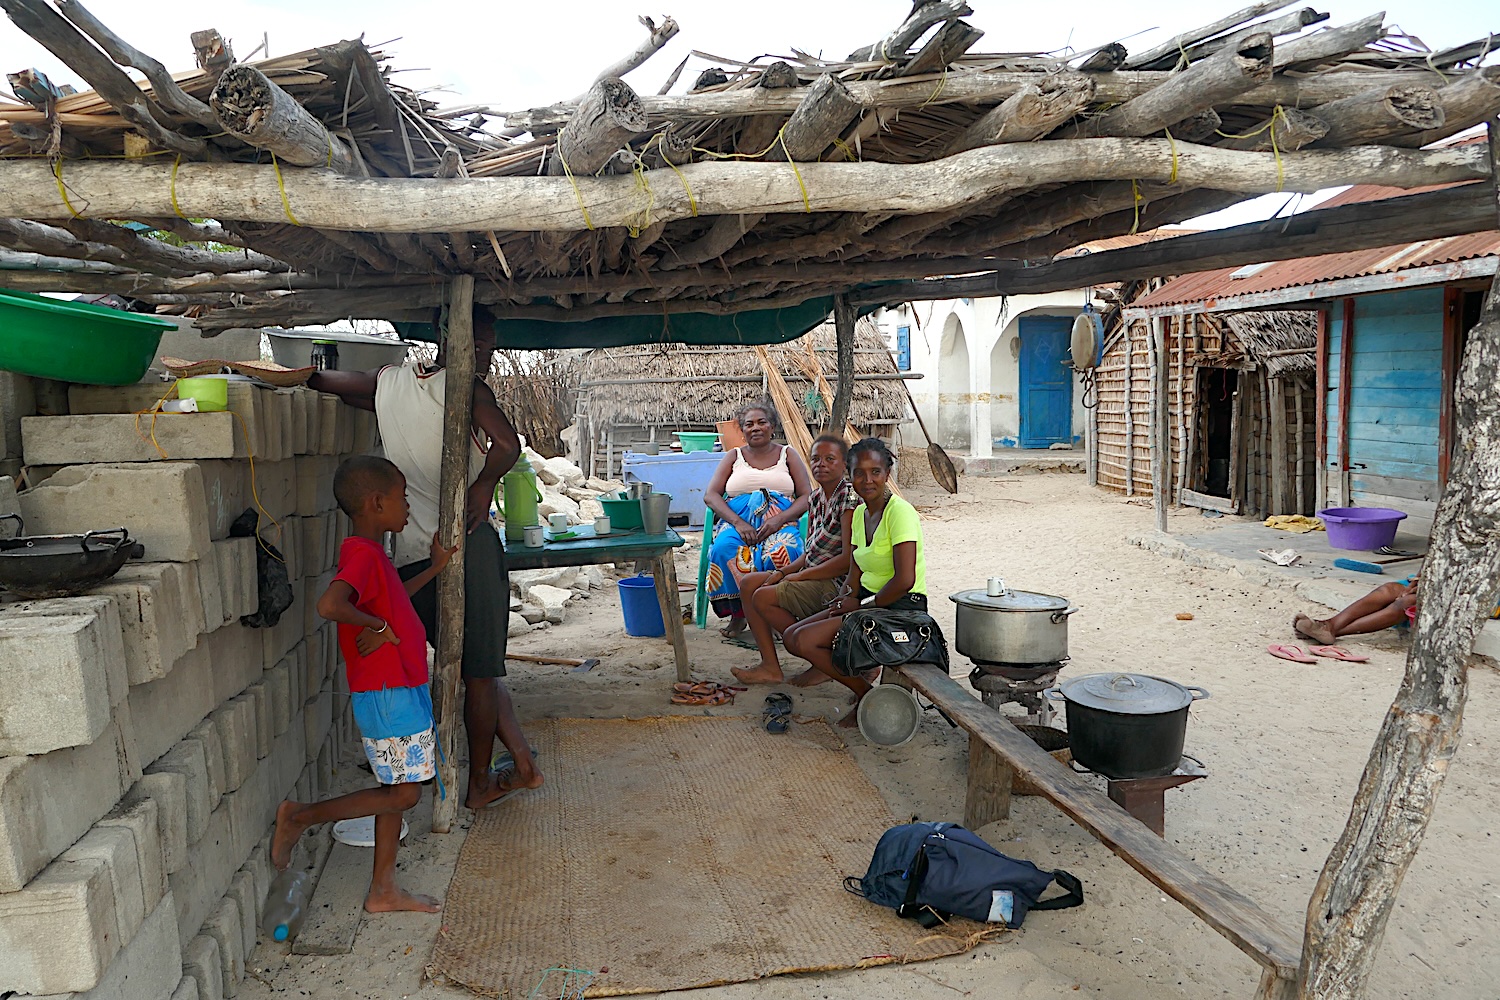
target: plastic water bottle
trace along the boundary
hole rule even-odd
[[[300,930],[306,913],[310,871],[303,869],[289,870],[277,874],[271,886],[262,919],[263,930],[275,941],[284,942],[296,937]]]

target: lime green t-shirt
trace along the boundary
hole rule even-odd
[[[895,545],[907,542],[916,542],[915,578],[910,593],[926,595],[924,547],[919,517],[914,507],[899,497],[891,496],[873,538],[867,540],[865,534],[866,504],[861,504],[854,512],[852,530],[854,558],[861,571],[860,586],[867,591],[877,594],[894,576],[893,552]]]

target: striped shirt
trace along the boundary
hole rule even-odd
[[[860,501],[852,489],[849,480],[845,477],[829,496],[820,485],[813,491],[810,503],[809,529],[806,547],[806,567],[811,568],[838,557],[843,552],[842,531],[842,519],[844,514],[858,506]]]

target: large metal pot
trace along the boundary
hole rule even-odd
[[[950,599],[956,604],[955,649],[975,662],[1013,664],[1041,664],[1061,661],[1068,656],[1068,617],[1080,610],[1063,597],[1015,590],[1006,590],[996,597],[983,590],[970,590],[951,595]]]
[[[1048,699],[1065,701],[1066,720],[1073,758],[1081,767],[1115,779],[1156,777],[1171,774],[1181,764],[1189,706],[1195,701],[1210,697],[1208,690],[1146,675],[1119,673],[1090,675],[1074,678],[1043,693]]]
[[[74,596],[114,576],[127,560],[144,554],[144,547],[132,541],[124,527],[81,534],[45,536],[25,536],[23,520],[18,514],[0,515],[0,521],[12,520],[17,523],[17,536],[0,541],[0,587],[14,598],[35,599]]]

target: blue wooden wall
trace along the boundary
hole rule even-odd
[[[1440,286],[1362,295],[1355,299],[1353,349],[1349,414],[1349,457],[1351,465],[1351,496],[1357,505],[1390,506],[1430,518],[1430,502],[1437,497],[1442,362],[1444,289]],[[1328,452],[1330,471],[1340,469],[1338,393],[1344,345],[1342,304],[1335,303],[1330,315],[1329,336]]]

